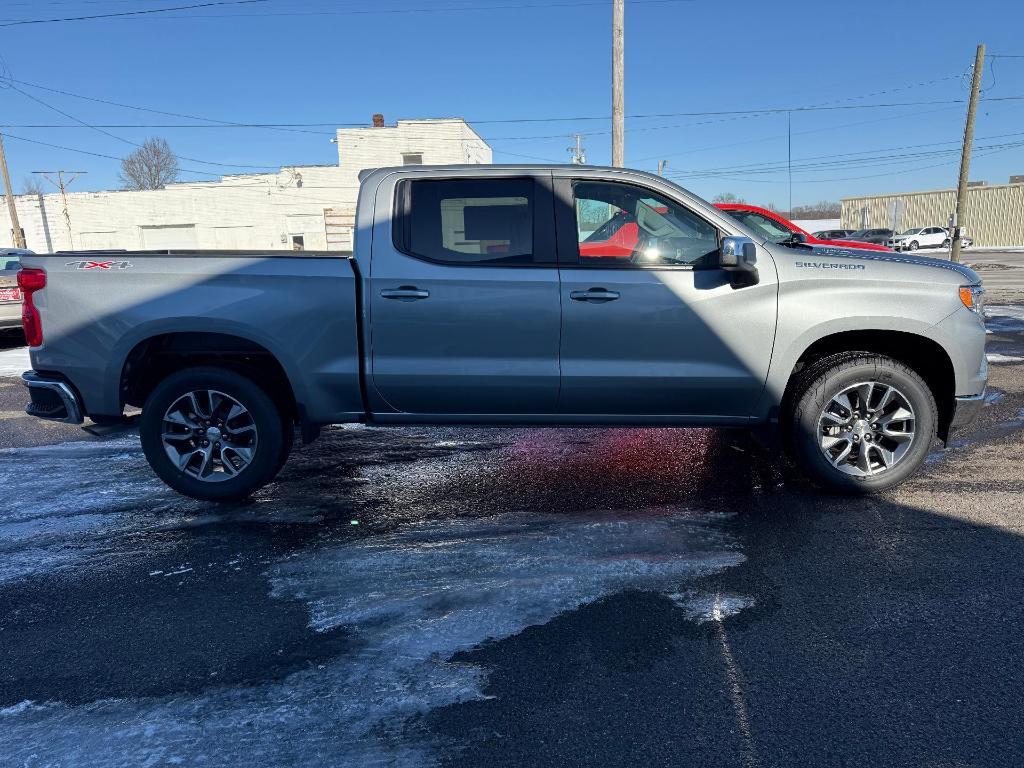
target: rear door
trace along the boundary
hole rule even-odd
[[[371,380],[385,407],[411,414],[541,414],[554,412],[559,384],[560,303],[555,248],[550,173],[530,174],[512,172],[478,177],[460,174],[433,177],[427,172],[383,182],[377,193],[377,210],[397,208],[390,231],[375,228],[367,293],[371,334]]]
[[[759,283],[735,288],[728,273],[718,267],[720,229],[705,212],[699,213],[679,199],[636,183],[592,176],[556,178],[556,216],[558,225],[563,327],[561,350],[562,384],[558,408],[560,413],[703,417],[709,420],[739,420],[751,414],[765,384],[775,334],[777,299],[777,275],[771,254],[758,248]],[[611,219],[637,226],[637,233],[624,256],[620,242],[602,251],[590,237]]]

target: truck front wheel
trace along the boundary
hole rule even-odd
[[[787,417],[787,425],[791,447],[799,467],[819,485],[831,490],[848,493],[869,493],[892,487],[916,471],[926,458],[936,433],[937,413],[935,399],[926,383],[914,370],[892,358],[863,352],[838,355],[810,366],[796,386]]]
[[[154,472],[169,486],[182,494],[204,501],[227,502],[242,500],[273,479],[287,456],[290,435],[280,412],[266,392],[245,376],[228,369],[204,366],[179,371],[160,383],[146,401],[140,420],[140,433],[143,450]]]

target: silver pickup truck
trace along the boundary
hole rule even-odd
[[[297,426],[304,441],[314,440],[322,425],[339,423],[695,426],[749,428],[773,437],[821,487],[864,493],[890,487],[918,469],[934,441],[971,420],[982,404],[987,373],[980,279],[972,270],[946,261],[888,253],[769,243],[712,205],[660,177],[630,170],[571,166],[421,166],[364,172],[358,197],[354,253],[124,252],[25,256],[20,276],[33,369],[25,374],[32,415],[74,423],[119,421],[127,405],[142,408],[139,424],[143,449],[155,473],[177,491],[203,500],[236,501],[271,481],[287,458]]]

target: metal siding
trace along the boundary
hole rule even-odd
[[[955,208],[955,190],[940,190],[925,192],[847,198],[843,199],[841,217],[844,227],[851,228],[869,227],[874,228],[893,226],[893,206],[897,204],[901,206],[898,228],[902,230],[914,227],[935,226],[947,226],[951,214]],[[969,187],[965,219],[962,224],[976,246],[1011,246],[1024,245],[1024,184]]]

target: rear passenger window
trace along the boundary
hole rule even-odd
[[[399,194],[404,196],[403,250],[411,255],[433,261],[456,264],[529,265],[534,263],[534,181],[527,179],[468,180],[416,180],[406,182]]]

